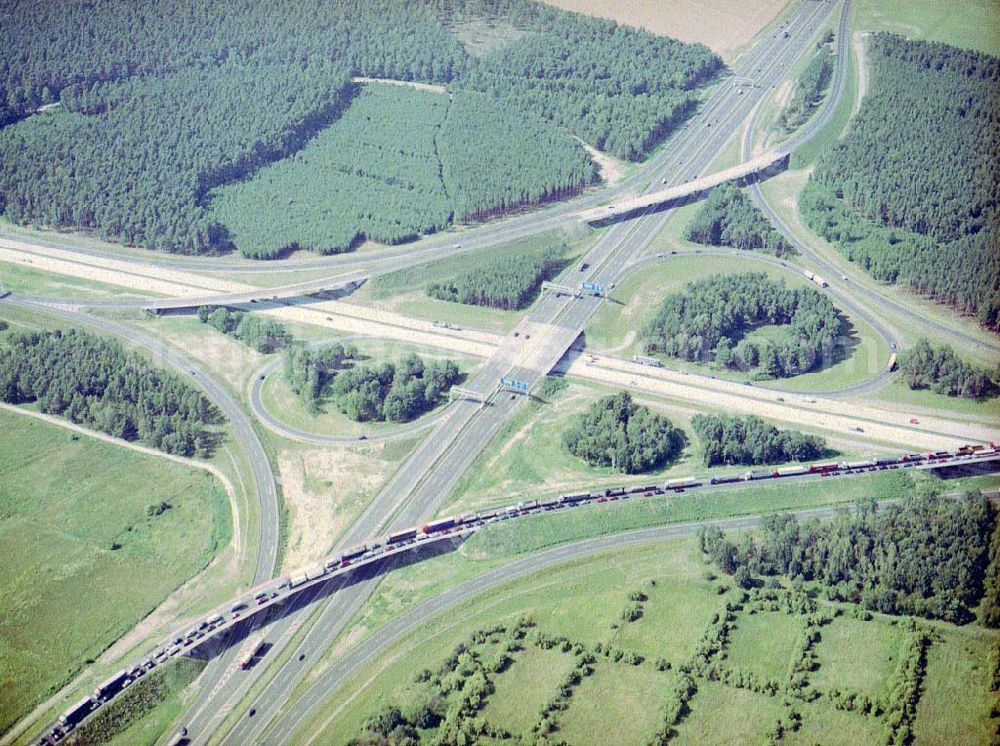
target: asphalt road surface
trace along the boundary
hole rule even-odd
[[[760,524],[762,515],[657,527],[569,543],[523,557],[455,585],[397,617],[354,647],[328,669],[296,701],[294,709],[288,710],[277,719],[269,732],[267,743],[276,746],[304,743],[309,734],[300,730],[356,672],[373,661],[393,644],[423,624],[496,587],[562,564],[600,553],[635,545],[693,536],[704,526],[716,526],[726,531],[754,528]],[[801,520],[832,518],[840,508],[824,508],[794,512],[795,516]]]
[[[431,433],[370,506],[343,544],[363,541],[373,527],[412,525],[435,513],[459,477],[521,403],[521,397],[500,396],[487,408],[468,402],[455,403],[449,416]],[[715,89],[700,113],[657,154],[650,187],[659,188],[663,181],[678,183],[706,170],[760,101],[780,79],[788,65],[806,51],[831,10],[831,3],[807,3],[799,7],[792,17],[791,38],[769,37],[748,54],[735,72],[752,74],[761,85],[744,95],[725,83]],[[589,272],[581,273],[578,279],[608,285],[619,280],[625,265],[657,234],[671,212],[665,211],[609,227],[583,260],[591,266]],[[227,743],[254,743],[272,740],[269,723],[307,673],[307,667],[283,666],[253,699],[254,718],[244,718],[229,734],[215,736]],[[312,661],[325,649],[371,592],[373,582],[352,585],[327,604],[318,621],[299,637],[291,660],[301,655]],[[528,321],[563,328],[571,342],[601,301],[548,296],[537,305]],[[539,372],[503,365],[508,358],[501,354],[492,359],[467,387],[494,387],[500,374],[532,382]],[[219,697],[212,710],[237,706],[238,698]],[[208,739],[208,733],[188,726],[196,742]],[[276,630],[278,647],[287,640],[288,630]]]

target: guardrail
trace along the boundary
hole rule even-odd
[[[38,738],[37,744],[55,745],[97,710],[109,702],[147,673],[175,658],[189,654],[269,609],[286,603],[301,592],[375,564],[385,559],[420,550],[446,541],[463,540],[487,525],[523,516],[634,497],[676,493],[735,483],[775,479],[829,478],[899,468],[938,469],[1000,460],[1000,449],[991,445],[971,445],[952,451],[878,458],[853,462],[842,462],[761,469],[707,477],[692,477],[671,480],[661,485],[609,488],[592,492],[565,495],[548,500],[533,500],[482,512],[453,516],[389,534],[383,541],[377,541],[331,556],[322,562],[250,589],[233,602],[210,613],[189,629],[172,635],[133,665],[122,670],[68,710]]]

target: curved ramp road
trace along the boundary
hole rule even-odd
[[[226,390],[195,362],[161,342],[134,329],[107,319],[56,307],[29,302],[11,296],[0,301],[39,314],[59,317],[80,326],[90,327],[117,337],[148,352],[159,362],[170,368],[204,392],[209,400],[217,407],[230,424],[251,465],[260,511],[260,539],[257,565],[253,579],[254,584],[271,578],[276,568],[277,553],[279,538],[279,516],[276,485],[266,453],[250,421],[239,403],[230,396]]]
[[[233,399],[224,388],[194,362],[160,342],[136,330],[109,320],[70,310],[24,301],[11,296],[0,301],[32,312],[60,317],[80,326],[90,327],[120,338],[150,353],[156,360],[170,367],[201,389],[229,422],[251,466],[260,515],[260,536],[255,569],[252,582],[255,585],[272,577],[276,569],[278,547],[280,539],[280,519],[276,484],[267,455],[252,425],[240,404]],[[233,648],[211,662],[198,679],[200,686],[214,686],[227,670],[235,664],[238,648]]]
[[[306,431],[295,427],[283,421],[268,411],[262,399],[262,390],[267,378],[278,370],[284,363],[280,357],[269,362],[255,373],[251,381],[249,391],[249,402],[253,415],[266,427],[281,436],[301,442],[322,445],[357,443],[361,441],[376,442],[404,437],[419,432],[432,426],[449,412],[451,401],[437,406],[436,411],[426,414],[411,422],[401,424],[390,429],[369,432],[359,435],[328,435]],[[337,337],[324,342],[315,343],[308,346],[314,349],[325,345],[363,339],[374,339],[370,337]]]
[[[844,4],[836,36],[836,63],[827,100],[820,111],[778,148],[791,152],[806,142],[831,123],[847,85],[847,64],[850,54],[851,35],[849,6]],[[885,307],[904,317],[917,317],[922,324],[944,337],[962,343],[978,346],[985,346],[1000,355],[1000,343],[993,340],[980,338],[942,323],[915,306],[904,306],[890,297],[889,292],[877,290],[855,282],[850,288],[849,294],[859,295],[876,307]],[[749,185],[749,191],[754,202],[772,224],[799,253],[815,263],[831,284],[830,291],[839,290],[837,278],[843,274],[841,270],[811,248],[803,237],[795,232],[767,200],[759,184],[755,182]],[[741,157],[745,160],[751,158],[753,138],[763,109],[759,108],[744,133],[741,146]],[[852,394],[868,393],[876,387],[874,382],[854,388]]]
[[[303,727],[318,715],[324,706],[334,706],[328,719],[320,725],[327,725],[338,710],[329,700],[352,676],[398,641],[425,623],[486,592],[549,568],[606,551],[676,538],[694,536],[702,526],[715,526],[727,531],[758,527],[763,515],[658,527],[568,543],[521,558],[459,583],[397,617],[354,647],[335,663],[296,700],[294,708],[283,713],[268,732],[267,743],[276,746],[317,743],[318,732],[303,732]],[[841,508],[807,509],[791,513],[801,520],[831,519]]]
[[[754,72],[762,87],[741,95],[735,88],[723,84],[714,90],[699,114],[663,147],[654,159],[653,178],[644,191],[672,181],[677,183],[707,169],[763,96],[783,76],[785,68],[806,50],[833,8],[829,3],[806,2],[798,7],[791,20],[794,30],[791,40],[773,34],[751,51],[740,64]],[[408,477],[386,489],[393,496],[384,498],[400,506],[389,526],[411,525],[424,516],[433,516],[455,482],[521,402],[501,395],[493,405],[465,415],[460,408],[441,427],[433,431],[399,472]],[[593,269],[577,279],[609,284],[615,281],[626,261],[647,246],[671,213],[665,212],[609,227],[584,259]],[[255,709],[254,719],[244,718],[232,733],[214,735],[227,743],[265,743],[266,725],[305,675],[304,669],[285,665],[271,682],[248,705]],[[595,299],[575,300],[544,297],[529,316],[528,322],[552,329],[552,340],[558,339],[557,330],[563,330],[562,347],[549,361],[554,364],[576,336],[600,302]],[[341,614],[330,604],[320,620],[300,639],[295,656],[323,648],[347,622],[360,595],[370,593],[371,583],[348,588]],[[526,370],[518,363],[528,352],[509,350],[492,357],[483,374],[471,383],[477,389],[477,379],[494,386],[500,374],[533,383],[541,374],[535,365]],[[196,742],[205,737],[193,731]]]

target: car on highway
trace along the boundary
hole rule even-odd
[[[919,424],[919,419],[915,417],[911,417],[909,420],[909,424],[911,424],[915,425]]]

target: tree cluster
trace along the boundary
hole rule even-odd
[[[979,610],[979,620],[984,626],[994,628],[1000,627],[1000,521],[997,521],[990,539],[987,569],[984,580],[984,590],[981,604]],[[1000,646],[997,647],[992,673],[993,682],[990,689],[994,691],[1000,690]]]
[[[36,2],[13,0],[0,11],[0,45],[9,52],[0,59],[0,209],[14,222],[89,229],[105,238],[175,252],[204,253],[228,250],[235,244],[252,256],[270,256],[295,245],[342,251],[364,236],[398,242],[440,227],[450,217],[483,217],[514,206],[568,195],[594,180],[594,167],[559,125],[617,156],[641,158],[693,109],[697,99],[692,89],[710,79],[722,62],[707,49],[525,0],[341,0],[317,4],[306,0],[220,7],[209,0],[167,0],[124,7],[112,0]],[[250,197],[222,207],[232,226],[213,215],[214,187],[238,182],[297,152],[347,110],[356,91],[349,78],[356,75],[448,84],[454,96],[454,115],[441,122],[435,141],[450,202],[421,180],[413,190],[401,166],[410,165],[408,136],[372,142],[347,169],[327,169],[316,186],[305,180],[291,204],[304,226],[294,231],[267,200],[252,204],[265,209],[261,231],[250,228]],[[517,37],[478,57],[466,50],[455,27],[459,22],[491,22],[499,18]],[[275,193],[294,181],[303,164],[271,176]],[[366,121],[377,128],[389,112],[385,109]],[[251,196],[267,193],[259,183]]]
[[[272,353],[290,344],[293,340],[292,336],[281,323],[272,319],[266,319],[252,314],[229,310],[223,307],[214,307],[203,306],[198,309],[198,317],[202,323],[206,323],[224,334],[234,337],[258,352],[267,354]]]
[[[426,289],[429,296],[443,300],[509,310],[523,308],[532,302],[537,295],[542,283],[557,274],[565,265],[563,254],[565,246],[542,248],[524,252],[495,254],[487,260],[448,280],[433,283]]]
[[[777,124],[788,131],[796,129],[809,117],[819,102],[825,89],[831,78],[833,66],[831,58],[832,50],[829,43],[833,39],[829,37],[819,47],[796,82],[790,100],[779,116]]]
[[[772,378],[793,376],[811,370],[833,354],[834,344],[840,328],[840,319],[836,309],[827,296],[809,287],[793,289],[786,286],[784,282],[771,280],[763,272],[726,275],[715,275],[688,284],[686,290],[666,296],[656,315],[642,332],[647,351],[693,361],[714,361],[718,366],[746,370],[757,370],[759,376]],[[758,325],[781,325],[787,328],[782,339],[754,341],[744,337]]]
[[[904,283],[995,328],[1000,321],[1000,208],[1000,140],[996,137],[1000,116],[995,104],[1000,96],[1000,59],[985,54],[937,43],[910,41],[887,33],[873,36],[870,47],[871,87],[849,132],[821,158],[799,202],[810,226],[826,238],[839,244],[845,255],[882,281]]]
[[[592,466],[610,467],[623,473],[634,474],[655,470],[677,455],[683,446],[684,438],[682,431],[672,425],[669,419],[635,403],[626,391],[598,399],[563,435],[563,443],[573,455],[584,460]]]
[[[817,436],[809,435],[793,430],[780,430],[759,417],[731,415],[697,414],[691,420],[692,427],[702,442],[705,465],[730,464],[752,465],[775,464],[791,461],[807,461],[822,457],[826,450],[825,440]]]
[[[213,450],[218,437],[207,427],[220,421],[218,413],[204,397],[177,377],[153,366],[141,356],[122,347],[119,343],[76,330],[12,333],[0,349],[0,399],[11,404],[36,403],[42,412],[61,416],[73,422],[125,440],[138,441],[171,454],[208,456]]]
[[[451,387],[461,381],[461,374],[453,361],[426,363],[414,354],[404,357],[398,364],[386,363],[373,367],[350,367],[335,373],[327,388],[337,408],[352,420],[405,422],[416,418],[438,405]]]
[[[740,249],[758,249],[771,254],[781,256],[794,253],[794,249],[770,223],[763,214],[742,191],[732,184],[723,184],[713,190],[694,217],[687,230],[687,240],[709,245],[734,247]]]
[[[898,365],[909,388],[914,389],[929,389],[937,393],[953,397],[980,398],[995,395],[997,387],[989,371],[972,365],[960,359],[950,345],[933,345],[925,339],[921,339],[912,348],[901,353],[898,358]]]
[[[781,575],[825,585],[832,599],[858,603],[869,609],[890,614],[910,614],[965,624],[973,619],[972,611],[983,595],[991,535],[996,523],[996,510],[981,493],[969,493],[955,500],[933,496],[917,497],[880,509],[874,503],[864,506],[857,512],[843,512],[831,521],[800,522],[792,515],[765,516],[758,535],[735,543],[714,527],[700,532],[701,549],[726,573],[733,573],[743,565],[754,575]]]
[[[312,413],[317,411],[325,389],[336,373],[347,365],[349,361],[357,359],[358,355],[356,348],[339,344],[325,345],[317,349],[310,349],[301,344],[294,344],[286,348],[283,363],[283,371],[285,379],[293,393],[297,395],[305,408]]]

